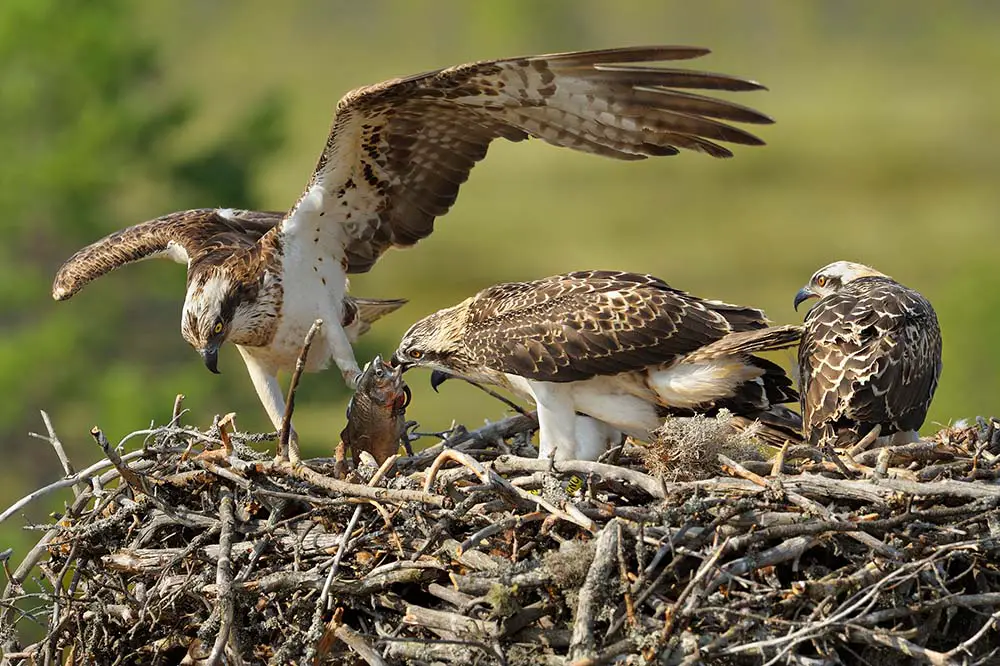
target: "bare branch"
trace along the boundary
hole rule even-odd
[[[294,464],[300,463],[300,456],[297,438],[292,434],[291,425],[291,420],[294,409],[294,403],[299,381],[304,370],[309,351],[314,337],[323,324],[323,320],[317,319],[312,324],[305,337],[302,348],[297,359],[290,381],[284,413],[278,439],[278,449],[280,458],[285,461],[290,461]]]

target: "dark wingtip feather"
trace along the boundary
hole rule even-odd
[[[57,272],[52,285],[52,298],[56,301],[64,301],[70,299],[95,277],[82,277],[78,274],[80,270],[77,263],[91,254],[97,245],[106,239],[102,240],[80,249],[62,264]],[[108,237],[115,237],[115,233]]]
[[[710,49],[702,47],[675,45],[648,45],[569,52],[565,52],[533,56],[529,59],[538,60],[559,61],[560,65],[570,64],[591,65],[608,63],[647,62],[687,60],[699,58],[711,53]]]
[[[770,116],[750,107],[729,101],[679,90],[653,86],[635,85],[636,101],[656,106],[667,110],[722,120],[755,124],[774,124],[774,119]]]

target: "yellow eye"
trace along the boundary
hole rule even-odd
[[[410,350],[408,354],[411,358],[416,360],[420,359],[423,355],[423,353],[419,350],[413,349],[415,350]]]
[[[214,334],[218,334],[221,333],[224,327],[222,322],[220,321],[215,324],[215,325],[213,329]]]
[[[825,276],[821,276],[817,278],[816,282],[819,287],[824,287],[827,281],[827,279]]]

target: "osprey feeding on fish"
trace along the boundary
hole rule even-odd
[[[595,458],[602,452],[582,450],[577,431],[582,415],[643,440],[669,416],[713,412],[723,408],[751,418],[775,405],[799,400],[789,378],[780,366],[752,354],[796,345],[801,334],[800,326],[769,327],[763,312],[757,309],[702,299],[672,288],[654,276],[610,271],[586,271],[554,276],[534,281],[493,285],[455,306],[437,312],[414,324],[402,339],[392,360],[404,368],[420,366],[480,382],[500,385],[536,403],[538,409],[540,456],[561,459]]]
[[[935,311],[926,298],[869,266],[839,260],[817,271],[795,297],[795,307],[813,296],[820,299],[807,313],[804,323],[805,329],[799,351],[802,412],[805,439],[814,444],[832,445],[839,442],[849,446],[879,425],[881,436],[896,442],[917,441],[917,431],[925,420],[942,368],[942,338]]]
[[[473,63],[389,81],[352,91],[340,100],[326,144],[311,179],[295,205],[277,223],[250,242],[230,243],[228,233],[212,231],[231,221],[254,217],[257,213],[205,213],[209,230],[199,230],[187,214],[169,215],[111,235],[78,252],[59,271],[52,290],[56,300],[67,299],[87,282],[121,265],[151,256],[166,256],[188,264],[188,279],[182,319],[182,334],[214,371],[219,346],[228,340],[238,346],[263,404],[277,428],[282,420],[284,400],[275,374],[292,367],[308,329],[316,318],[326,321],[312,348],[306,370],[317,372],[333,360],[352,389],[360,372],[343,319],[348,274],[367,272],[387,248],[411,246],[432,232],[434,220],[449,211],[461,185],[495,138],[520,141],[533,136],[551,144],[625,160],[676,154],[681,148],[729,158],[731,152],[716,142],[762,145],[754,135],[723,122],[770,123],[770,118],[749,108],[685,91],[691,89],[742,91],[761,89],[755,82],[718,74],[651,66],[653,62],[696,58],[709,52],[701,48],[650,46],[536,56]]]

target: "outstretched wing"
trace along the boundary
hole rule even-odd
[[[465,324],[464,343],[477,362],[492,369],[540,381],[567,382],[635,370],[671,361],[735,331],[766,326],[766,320],[759,310],[706,301],[674,289],[654,276],[604,271],[588,271],[556,276],[533,282],[500,284],[483,291],[472,300]],[[740,322],[737,329],[727,315]]]
[[[852,283],[844,290],[822,299],[808,313],[799,354],[803,419],[808,433],[823,427],[890,425],[893,430],[915,430],[922,425],[937,383],[941,368],[941,338],[936,316],[929,302],[916,292],[888,279],[864,279]]]
[[[701,48],[654,46],[556,54],[473,63],[386,82],[352,91],[339,102],[331,133],[310,184],[282,226],[287,238],[305,244],[322,243],[325,251],[338,258],[346,258],[348,272],[366,272],[389,246],[410,246],[432,233],[434,219],[448,211],[474,165],[485,156],[490,142],[499,137],[518,142],[532,136],[556,145],[620,159],[676,154],[682,148],[721,157],[733,154],[716,141],[761,146],[762,140],[722,121],[769,124],[772,119],[747,107],[682,91],[688,89],[744,91],[763,88],[755,82],[717,74],[650,66],[651,62],[697,58],[709,52]]]
[[[173,213],[115,232],[78,251],[61,266],[54,280],[52,291],[54,300],[67,300],[92,280],[129,263],[155,257],[166,257],[189,266],[207,251],[216,248],[248,248],[282,219],[283,213],[224,209],[193,209]]]

